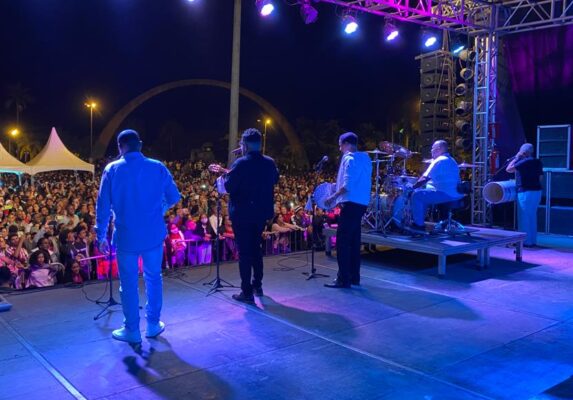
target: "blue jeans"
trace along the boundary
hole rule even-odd
[[[518,230],[527,234],[527,236],[524,242],[525,245],[535,245],[537,241],[537,210],[540,203],[542,192],[540,191],[526,191],[524,192],[518,192],[517,196],[518,216]]]
[[[413,192],[411,202],[413,223],[419,226],[424,226],[424,217],[428,206],[458,200],[463,196],[454,197],[450,196],[443,192],[429,189],[418,189]]]
[[[161,268],[163,253],[163,246],[159,245],[158,247],[139,253],[117,251],[117,255],[120,281],[120,292],[121,300],[124,316],[124,326],[131,331],[139,331],[139,324],[140,320],[139,311],[138,262],[140,255],[143,260],[143,267],[147,298],[146,309],[146,318],[149,324],[157,324],[160,319],[160,314],[162,306],[162,273]]]

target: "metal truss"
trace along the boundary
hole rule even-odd
[[[498,4],[494,13],[494,21],[495,31],[499,34],[506,34],[547,28],[557,26],[573,24],[573,0],[506,0]]]
[[[493,0],[318,0],[324,3],[330,3],[341,7],[359,12],[365,12],[394,19],[439,29],[444,29],[469,33],[476,31],[492,30],[492,22]]]
[[[475,35],[491,32],[495,32],[500,35],[569,24],[573,24],[573,0],[318,0],[324,3],[329,3],[358,12],[365,12],[393,19],[439,29],[445,29]]]
[[[496,133],[496,115],[497,93],[496,87],[497,73],[498,38],[496,34],[480,35],[475,38],[475,49],[477,53],[475,64],[474,87],[473,152],[472,163],[476,166],[473,171],[471,205],[472,209],[471,220],[472,224],[484,225],[492,223],[492,211],[483,195],[483,188],[491,177],[489,164]]]

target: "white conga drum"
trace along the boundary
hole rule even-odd
[[[320,208],[324,210],[329,210],[333,207],[328,207],[325,203],[328,198],[336,192],[335,184],[331,183],[326,183],[326,182],[317,186],[314,191],[313,195],[316,205]]]
[[[483,190],[483,196],[485,200],[489,203],[493,204],[497,204],[514,201],[516,198],[516,185],[515,180],[510,180],[508,181],[491,182],[486,184]]]

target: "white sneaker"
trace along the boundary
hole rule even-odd
[[[142,342],[141,333],[138,331],[130,331],[128,330],[124,327],[121,328],[113,331],[112,333],[112,337],[117,340],[130,343],[140,343]]]
[[[160,320],[158,324],[148,324],[146,332],[146,338],[154,338],[158,336],[163,332],[165,331],[165,324],[162,322]]]

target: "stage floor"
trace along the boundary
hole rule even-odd
[[[332,276],[306,282],[301,272],[306,271],[306,255],[266,259],[264,287],[266,295],[253,308],[230,300],[235,288],[207,297],[208,287],[203,286],[210,268],[199,268],[166,277],[163,321],[168,325],[165,334],[156,340],[144,340],[141,350],[111,339],[111,331],[122,323],[120,308],[98,322],[92,319],[100,308],[85,299],[81,289],[67,288],[5,296],[14,306],[11,312],[0,313],[0,399],[260,399],[522,399],[557,399],[573,397],[573,251],[567,248],[524,250],[524,263],[515,263],[512,248],[493,248],[489,270],[475,270],[475,255],[452,255],[446,279],[439,279],[435,273],[436,256],[393,250],[363,255],[362,287],[354,289],[329,289],[322,286],[336,274],[336,261],[317,253],[318,271]],[[238,284],[236,264],[223,265],[222,277]],[[103,293],[105,283],[85,287],[88,296],[95,299]]]

